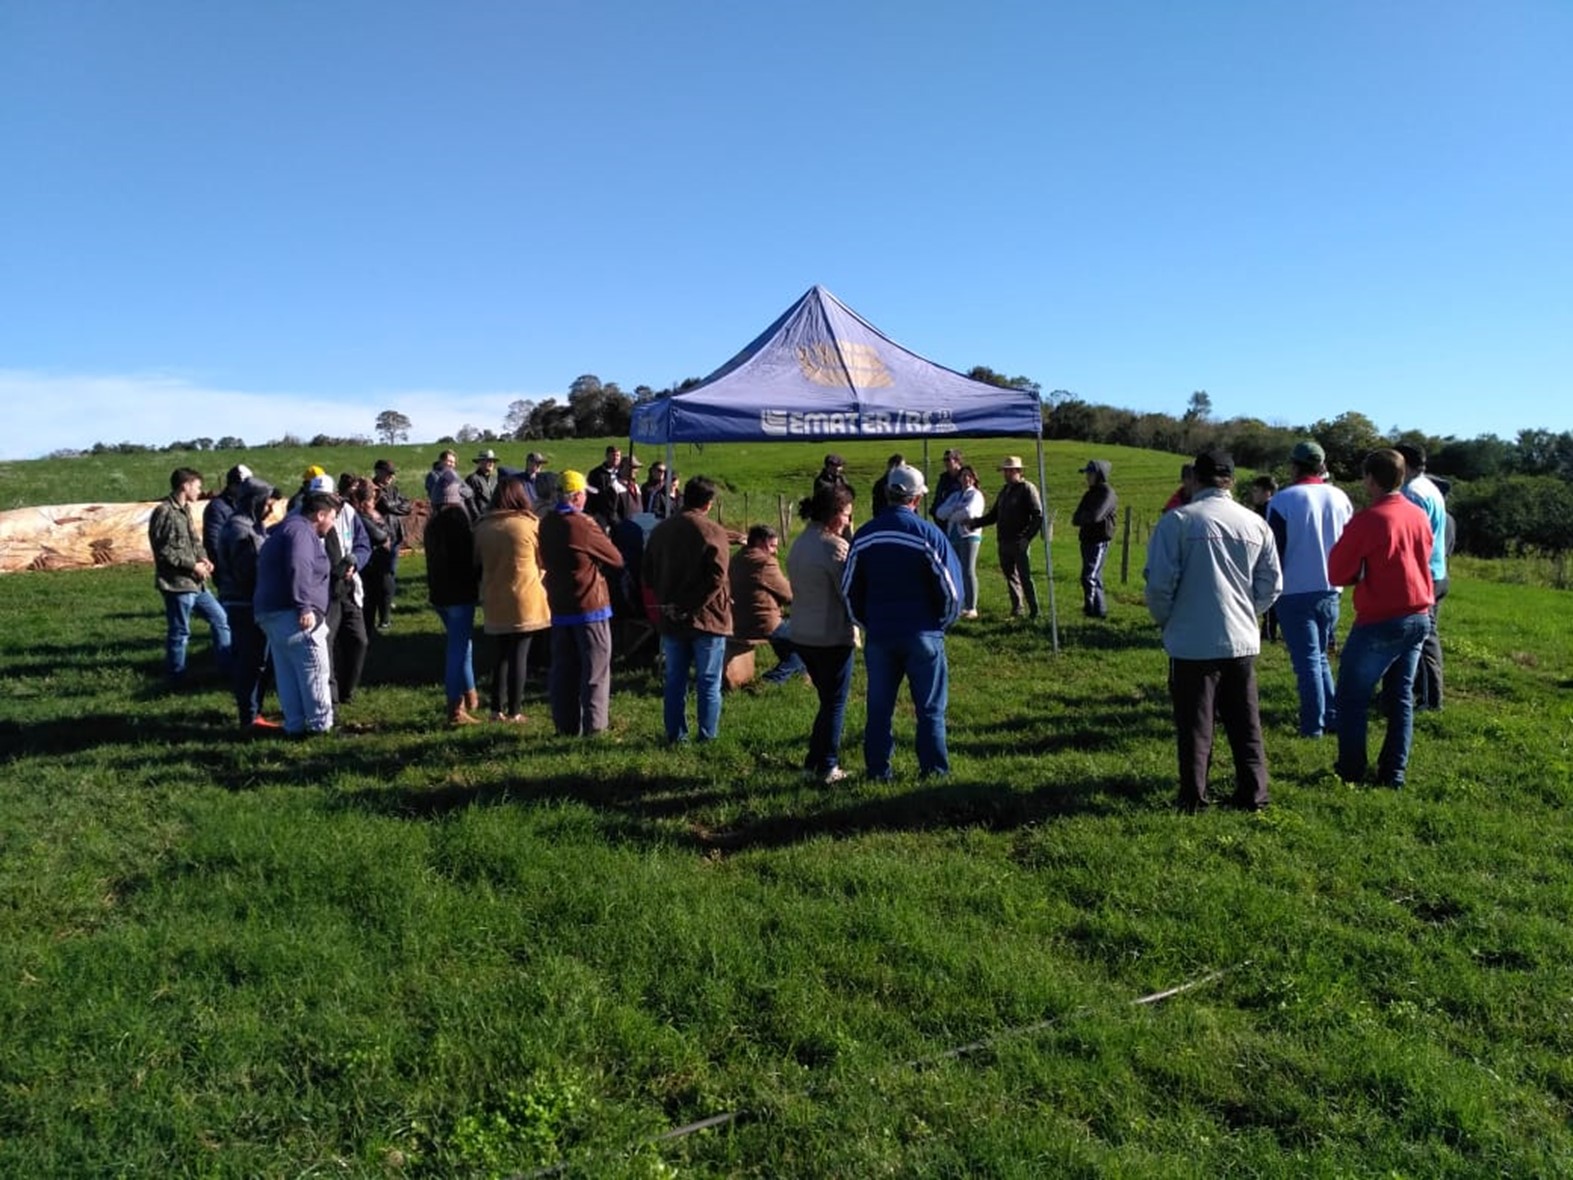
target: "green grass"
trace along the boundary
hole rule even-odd
[[[373,646],[366,687],[333,735],[303,743],[236,738],[229,699],[214,682],[178,699],[157,693],[163,612],[146,567],[0,577],[0,1175],[511,1175],[569,1160],[570,1174],[594,1176],[1573,1176],[1573,846],[1565,811],[1573,788],[1573,637],[1558,593],[1457,577],[1443,610],[1449,709],[1419,718],[1409,790],[1351,790],[1330,778],[1331,744],[1294,737],[1294,682],[1281,647],[1260,660],[1275,807],[1262,814],[1173,815],[1174,753],[1161,653],[1139,600],[1140,553],[1105,625],[1080,620],[1073,542],[1062,534],[1055,557],[1064,651],[1055,657],[1046,631],[1009,627],[991,548],[981,560],[984,618],[952,635],[951,780],[916,781],[909,710],[898,713],[898,781],[825,791],[796,777],[814,707],[805,684],[729,695],[715,747],[665,749],[655,679],[619,670],[608,739],[588,744],[551,737],[539,700],[526,727],[444,728],[439,625],[420,603],[420,558],[409,559],[395,630]],[[783,454],[761,447],[678,459],[684,471],[712,470],[750,500],[806,485],[822,447]],[[1103,449],[1129,502],[1161,501],[1172,487],[1173,457]],[[1069,510],[1080,449],[1051,451],[1050,490]],[[861,674],[849,709],[846,762],[860,767]],[[658,1144],[662,1132],[723,1113],[726,1125]],[[1213,981],[1150,1006],[1132,1000],[1220,971]],[[846,448],[866,486],[884,447]],[[1010,443],[970,447],[996,463]]]

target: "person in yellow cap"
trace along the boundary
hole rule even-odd
[[[297,490],[290,498],[286,507],[286,514],[298,512],[307,495],[311,493],[313,481],[319,477],[326,475],[326,469],[319,465],[309,465],[304,471],[301,484]]]
[[[610,593],[604,570],[623,568],[623,558],[597,522],[585,513],[588,483],[584,474],[571,468],[560,473],[555,506],[543,514],[539,529],[539,543],[551,620],[551,664],[548,680],[548,695],[556,732],[568,736],[595,736],[608,726],[612,650]]]

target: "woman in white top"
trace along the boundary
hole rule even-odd
[[[963,572],[963,603],[962,618],[978,618],[977,601],[978,588],[976,568],[982,530],[966,527],[969,519],[984,516],[986,499],[979,489],[976,471],[970,466],[962,466],[957,474],[961,486],[934,509],[935,519],[947,523],[947,535],[960,560]]]
[[[803,501],[801,512],[813,523],[793,544],[786,563],[793,599],[791,625],[792,647],[803,661],[820,701],[804,763],[804,774],[830,786],[846,777],[839,765],[839,749],[853,666],[854,631],[840,587],[849,547],[842,535],[851,520],[852,496],[846,485],[829,485],[818,488],[812,499]]]

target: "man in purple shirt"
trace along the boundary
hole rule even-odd
[[[269,534],[258,555],[257,584],[254,601],[256,623],[267,635],[275,663],[277,685],[286,734],[326,733],[333,725],[327,619],[330,596],[331,563],[323,539],[334,526],[340,501],[336,494],[313,491],[304,498],[299,512],[290,514]]]

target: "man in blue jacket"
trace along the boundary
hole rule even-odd
[[[903,463],[887,472],[887,507],[858,530],[849,549],[842,586],[852,618],[866,633],[864,653],[867,678],[867,720],[864,738],[865,771],[872,780],[889,781],[894,741],[892,723],[896,697],[903,677],[907,679],[917,716],[916,745],[921,776],[949,774],[946,732],[949,675],[943,633],[960,615],[962,574],[959,561],[941,530],[918,514],[917,505],[927,491],[921,472]]]
[[[327,732],[333,724],[327,618],[330,599],[331,562],[323,539],[334,527],[340,500],[332,493],[308,491],[298,513],[291,513],[270,533],[258,553],[256,589],[253,600],[256,622],[267,636],[275,664],[277,688],[287,734]]]

